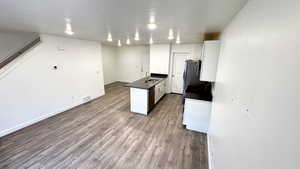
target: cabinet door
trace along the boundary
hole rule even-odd
[[[160,100],[163,95],[163,91],[164,93],[163,89],[164,91],[163,83],[164,82],[160,83]]]
[[[193,99],[185,99],[184,111],[184,115],[183,124],[185,124],[187,128],[192,130],[206,133],[208,130],[209,123],[210,119],[212,103],[208,101],[197,100]]]
[[[155,104],[158,102],[159,98],[159,96],[160,90],[158,85],[156,85],[155,88],[155,95],[154,93],[155,97]]]
[[[163,81],[156,85],[155,88],[155,103],[158,102],[165,93],[165,89],[166,91],[165,86],[165,80],[163,80]]]
[[[155,44],[150,46],[150,73],[157,73],[164,74],[168,74],[169,68],[169,63],[170,49],[170,45],[168,44]]]
[[[162,96],[165,95],[166,91],[166,81],[165,79],[162,83]]]
[[[203,51],[203,57],[201,69],[200,79],[201,81],[205,81],[214,82],[216,79],[217,68],[218,60],[220,52],[220,41],[206,41],[204,42]]]
[[[142,114],[147,115],[148,109],[148,90],[146,89],[130,88],[130,106],[131,112],[139,113]]]

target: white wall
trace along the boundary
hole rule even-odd
[[[33,49],[25,54],[18,66],[0,75],[0,94],[1,98],[0,105],[0,136],[4,135],[28,125],[83,103],[83,98],[88,96],[92,99],[104,95],[104,87],[102,67],[101,44],[97,42],[71,39],[47,35],[42,35],[42,43],[37,46]],[[57,70],[52,69],[54,65],[58,66]]]
[[[126,46],[120,47],[118,48],[117,71],[117,80],[123,82],[132,82],[141,78],[145,76],[146,72],[149,72],[149,46],[141,45],[137,45],[139,46]]]
[[[118,71],[117,62],[118,56],[117,47],[113,46],[107,45],[102,44],[102,49],[103,65],[104,83],[107,84],[109,84],[118,81],[117,76]]]
[[[24,47],[33,40],[37,37],[38,37],[37,34],[33,33],[18,32],[4,31],[0,31],[0,62],[1,62],[8,57],[12,55]]]
[[[222,46],[218,69],[215,97],[210,129],[209,148],[212,157],[211,162],[211,169],[295,169],[299,168],[300,140],[300,113],[299,109],[300,83],[300,57],[299,46],[300,42],[299,35],[300,26],[299,22],[300,14],[300,1],[296,0],[250,0],[246,6],[233,20],[226,29],[222,37]]]
[[[147,45],[142,45],[126,46],[118,47],[107,45],[102,44],[102,53],[104,66],[103,67],[105,85],[116,81],[127,82],[132,82],[141,78],[145,76],[147,71],[149,74],[150,64],[150,47]],[[174,52],[183,52],[190,53],[190,59],[200,59],[201,55],[202,44],[201,43],[197,44],[185,44],[175,45]],[[160,44],[158,45],[152,45],[156,50],[152,50],[152,54],[157,54],[154,56],[162,56],[161,53],[169,55],[170,48],[169,44]],[[163,64],[163,69],[169,69],[169,57],[166,57],[165,59],[158,57],[155,66],[161,64],[163,59],[164,60]]]

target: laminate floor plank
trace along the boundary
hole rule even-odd
[[[76,107],[72,109],[54,116],[6,136],[0,138],[0,169],[15,169],[24,168],[35,169],[39,168],[48,169],[58,168],[59,169],[93,169],[97,168],[102,169],[208,169],[207,144],[205,134],[195,132],[184,129],[181,123],[183,106],[182,107],[180,95],[170,94],[166,95],[151,112],[148,116],[139,115],[130,112],[129,93],[129,89],[121,83],[115,83],[105,86],[106,95],[90,102]]]

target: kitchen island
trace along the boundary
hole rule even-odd
[[[131,112],[147,115],[155,106],[161,98],[165,95],[166,91],[166,77],[168,76],[151,76],[149,77],[143,78],[134,82],[127,84],[126,86],[130,88],[130,106]]]

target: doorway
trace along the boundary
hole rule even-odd
[[[171,86],[171,91],[172,93],[183,94],[183,76],[185,65],[185,61],[188,59],[189,53],[174,53],[173,56],[172,72],[171,81],[172,79]]]

